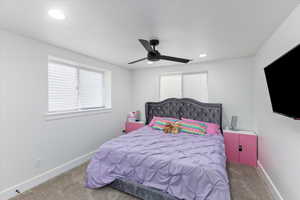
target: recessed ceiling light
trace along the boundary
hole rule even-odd
[[[63,11],[58,9],[52,9],[48,11],[49,16],[50,16],[55,19],[59,20],[63,20],[65,19],[65,15]]]
[[[201,58],[207,57],[207,54],[203,53],[198,56]]]
[[[151,61],[147,61],[147,64],[153,64],[153,62]]]

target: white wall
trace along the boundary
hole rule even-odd
[[[33,40],[4,31],[0,31],[0,110],[0,191],[31,178],[48,170],[54,168],[82,155],[86,154],[97,149],[99,145],[110,138],[120,135],[125,118],[130,109],[131,88],[131,76],[129,71],[95,59],[37,41]],[[45,121],[45,115],[47,111],[47,63],[49,54],[58,57],[89,65],[108,69],[112,71],[112,112],[51,121]],[[40,165],[35,161],[41,160]]]
[[[144,69],[138,70],[134,70],[132,79],[133,83],[133,104],[132,108],[138,110],[142,111],[142,116],[144,116],[144,104],[148,101],[159,101],[159,77],[161,74],[173,72],[193,72],[208,71],[208,90],[209,102],[214,103],[223,103],[223,118],[226,125],[230,120],[232,115],[236,115],[239,117],[238,128],[249,129],[253,129],[252,96],[252,78],[253,58],[241,58],[239,59],[234,59],[222,61],[210,62],[195,64],[181,65],[166,67]]]
[[[265,169],[271,178],[285,200],[293,200],[300,199],[299,183],[300,179],[300,161],[299,157],[300,153],[300,121],[296,121],[272,112],[271,104],[265,78],[263,68],[295,46],[300,43],[300,6],[298,6],[272,36],[262,47],[255,58],[255,69],[254,78],[255,82],[254,91],[254,106],[255,110],[254,115],[256,128],[259,135],[259,159]],[[290,67],[296,67],[300,69],[300,66],[294,66],[283,66],[283,70],[289,70]],[[297,91],[294,91],[295,95],[299,95]]]

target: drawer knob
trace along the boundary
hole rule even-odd
[[[242,145],[239,145],[238,151],[239,150],[241,152],[243,150]]]

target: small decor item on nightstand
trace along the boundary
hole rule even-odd
[[[128,116],[127,117],[127,121],[131,122],[140,121],[140,111],[137,111],[133,112],[129,112]]]
[[[127,118],[127,122],[132,122],[136,121],[135,115],[134,112],[129,112]]]
[[[231,122],[231,126],[230,129],[233,130],[237,130],[237,124],[238,116],[232,116]]]
[[[141,115],[139,110],[135,111],[135,113],[136,121],[140,121],[141,120],[140,117]]]

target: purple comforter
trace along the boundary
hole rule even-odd
[[[165,134],[161,131],[155,130],[147,126],[138,130],[111,140],[101,145],[97,152],[93,157],[87,169],[87,178],[86,183],[88,188],[96,188],[104,186],[119,178],[124,178],[141,184],[159,189],[179,198],[189,200],[230,200],[229,184],[226,169],[226,160],[224,148],[223,135],[210,135],[202,136],[182,133],[174,135],[172,134]]]

